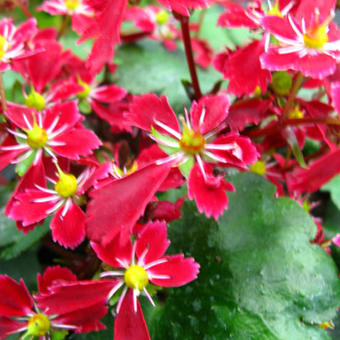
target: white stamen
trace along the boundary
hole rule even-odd
[[[104,277],[108,277],[115,276],[113,277],[120,276],[124,276],[124,273],[120,271],[121,272],[117,271],[106,271],[108,272],[104,272],[100,274],[101,279],[102,278]]]
[[[172,276],[166,275],[159,275],[149,274],[148,272],[148,276],[150,280],[155,279],[170,279],[171,277]]]
[[[46,197],[35,199],[32,201],[35,203],[40,203],[47,202],[55,200],[58,200],[59,198],[60,197],[52,196],[48,196],[50,197]]]
[[[65,131],[68,127],[68,125],[64,124],[66,125],[64,125],[60,128],[54,132],[49,135],[49,139],[53,139],[58,135]]]
[[[205,149],[212,150],[219,150],[228,151],[234,149],[235,146],[232,144],[206,144],[205,147]]]
[[[109,293],[107,298],[108,300],[111,299],[112,296],[121,288],[124,283],[124,281],[122,280],[120,281],[113,287]]]
[[[28,119],[24,113],[23,116],[23,117],[26,124],[29,130],[31,130],[33,128],[31,124],[28,120]]]
[[[154,120],[155,124],[162,128],[166,131],[173,136],[178,139],[181,139],[181,134],[170,127],[157,120]]]
[[[45,211],[47,212],[44,212],[48,215],[52,214],[53,213],[59,209],[64,203],[65,202],[64,200],[60,200],[55,206]]]
[[[50,126],[46,131],[48,135],[53,131],[58,122],[60,117],[58,115],[53,121],[51,125]]]
[[[127,285],[123,290],[123,291],[119,299],[116,309],[116,314],[118,314],[120,310],[121,306],[127,292],[128,288]]]
[[[38,149],[36,152],[33,163],[33,165],[37,165],[42,155],[43,151],[42,149]]]
[[[61,217],[65,217],[65,216],[69,209],[71,205],[72,201],[71,197],[70,199],[69,197],[66,201],[66,203],[64,207],[61,215],[63,216]]]
[[[196,155],[196,160],[199,166],[203,177],[205,182],[207,181],[207,176],[205,172],[204,166],[201,158],[199,155]]]
[[[191,123],[190,121],[188,112],[186,107],[184,107],[185,119],[187,126],[191,131],[192,128]]]
[[[199,121],[199,129],[203,124],[206,112],[206,108],[204,106],[202,109],[201,115]]]
[[[35,187],[44,192],[49,193],[55,195],[58,193],[54,190],[49,189],[42,187],[39,185],[35,184]]]
[[[33,152],[33,151],[34,150],[30,149],[21,156],[16,159],[11,161],[11,164],[15,164],[19,163],[23,161],[29,157],[30,157]]]
[[[120,259],[116,257],[115,260],[116,258],[116,260],[123,268],[127,269],[129,266],[129,264]]]
[[[137,314],[137,296],[139,295],[139,291],[135,289],[133,289],[133,301],[134,313]]]
[[[202,153],[208,157],[212,159],[217,162],[226,163],[228,162],[224,159],[224,158],[217,155],[206,150]]]
[[[145,287],[144,286],[143,291],[145,295],[148,299],[154,308],[155,306],[155,304],[153,300]]]
[[[27,138],[27,135],[23,133],[12,130],[8,128],[7,127],[7,131],[16,136],[20,138],[25,139]]]
[[[24,144],[17,144],[19,145],[5,146],[0,148],[0,150],[9,151],[19,150],[22,149],[29,149],[29,146]]]
[[[145,271],[146,270],[151,268],[155,266],[163,263],[168,262],[168,259],[165,258],[161,259],[163,258],[156,260],[144,266]]]
[[[157,143],[165,146],[176,148],[178,149],[179,148],[179,144],[174,142],[168,141],[166,141],[159,139],[156,137],[152,135],[149,135],[149,137]]]
[[[288,15],[288,19],[291,25],[291,26],[298,37],[303,39],[303,35],[297,27],[291,15]]]

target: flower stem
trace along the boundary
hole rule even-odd
[[[20,0],[12,0],[13,4],[20,8],[23,13],[24,13],[27,18],[31,18],[32,16],[32,15],[26,6],[24,6]]]
[[[283,119],[287,119],[290,112],[294,103],[294,101],[299,90],[303,82],[304,78],[301,72],[299,72],[294,82],[287,101],[284,107],[282,117]]]
[[[189,27],[189,18],[175,12],[174,11],[174,15],[176,19],[180,21],[181,28],[183,39],[185,50],[186,57],[188,65],[194,91],[195,95],[195,99],[198,100],[202,97],[202,94],[199,83],[194,60],[192,47],[190,34]]]
[[[70,20],[70,16],[69,15],[65,15],[62,22],[58,32],[57,39],[59,40],[64,34],[68,26]]]
[[[7,110],[7,106],[5,92],[3,79],[2,72],[0,72],[0,99],[1,101],[2,111],[4,114]]]

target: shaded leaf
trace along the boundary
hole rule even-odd
[[[227,193],[230,199],[229,208],[217,222],[200,215],[193,203],[185,202],[182,219],[171,224],[169,231],[172,252],[183,252],[188,256],[193,256],[201,265],[201,272],[197,280],[183,288],[169,289],[164,304],[155,308],[147,308],[147,322],[152,339],[224,339],[281,340],[330,339],[326,332],[320,328],[316,324],[333,318],[340,303],[340,286],[336,267],[330,256],[318,246],[309,244],[316,234],[316,227],[307,213],[295,202],[286,198],[274,199],[275,189],[273,185],[259,176],[247,172],[229,177],[236,189],[236,193]]]

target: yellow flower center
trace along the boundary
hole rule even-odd
[[[78,8],[81,3],[81,1],[79,0],[65,0],[65,4],[68,9],[70,10],[74,10]]]
[[[251,165],[250,166],[250,171],[258,174],[262,176],[264,176],[266,172],[266,166],[264,162],[260,160],[258,161],[257,161]]]
[[[169,18],[169,14],[164,10],[161,11],[156,14],[156,22],[159,24],[165,24],[167,23]]]
[[[267,13],[269,16],[276,16],[283,17],[283,16],[279,8],[279,2],[277,1],[276,0],[272,7]]]
[[[79,78],[78,80],[78,84],[82,86],[83,87],[83,91],[79,92],[77,95],[77,96],[79,99],[83,99],[87,98],[90,92],[90,87],[87,83],[83,81]]]
[[[7,41],[6,38],[1,35],[0,36],[0,60],[2,59],[5,53],[9,46]]]
[[[137,265],[132,265],[125,271],[124,278],[125,283],[129,288],[134,289],[142,290],[148,283],[148,278],[146,270],[141,266]]]
[[[33,129],[26,131],[27,135],[27,143],[31,148],[38,149],[44,147],[48,139],[48,137],[47,133],[44,128],[39,127],[35,121],[34,121]]]
[[[291,119],[300,119],[304,118],[304,114],[303,113],[300,109],[298,105],[296,105],[294,109],[290,112],[288,116],[290,120]]]
[[[29,94],[25,100],[25,102],[26,106],[30,108],[34,108],[38,111],[40,111],[44,109],[45,107],[45,101],[44,97],[33,89],[32,90],[30,94]]]
[[[304,39],[305,46],[308,48],[318,49],[322,49],[323,45],[328,42],[328,36],[326,31],[328,26],[322,25],[311,29],[310,29],[303,35]]]
[[[27,333],[28,334],[35,337],[41,337],[45,335],[50,329],[50,322],[46,315],[39,313],[34,315],[28,320]]]
[[[55,185],[55,189],[59,196],[66,198],[68,198],[72,196],[76,193],[77,189],[77,183],[76,178],[74,175],[70,174],[66,174],[62,172],[59,172],[59,179]]]
[[[193,130],[185,126],[184,129],[183,133],[179,142],[179,145],[182,150],[187,153],[192,155],[200,153],[204,148],[205,146],[205,139],[201,133]]]

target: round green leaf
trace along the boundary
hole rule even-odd
[[[309,215],[295,202],[287,198],[274,198],[275,187],[259,175],[248,173],[241,173],[230,178],[236,189],[236,193],[227,193],[230,199],[229,208],[217,222],[198,213],[194,203],[188,202],[184,205],[182,219],[170,224],[169,235],[172,242],[171,251],[175,253],[182,252],[188,256],[192,256],[202,265],[198,279],[185,287],[169,289],[164,303],[155,308],[146,308],[147,321],[152,339],[236,339],[267,340],[276,339],[285,340],[330,339],[328,333],[316,325],[333,318],[340,303],[340,288],[337,269],[330,256],[318,246],[309,244],[316,232],[316,227]]]

